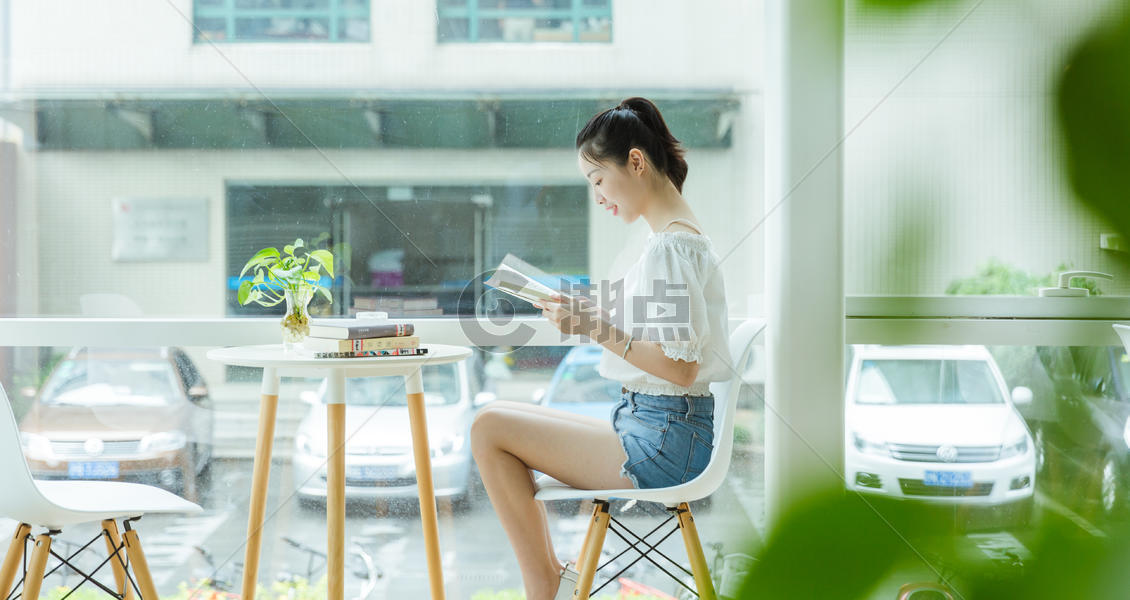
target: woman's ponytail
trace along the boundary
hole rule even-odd
[[[643,150],[655,167],[666,175],[681,194],[688,171],[688,166],[684,158],[685,151],[678,140],[670,132],[658,108],[650,100],[640,97],[632,97],[623,101],[618,107],[604,111],[593,117],[577,136],[576,143],[577,149],[596,162],[612,162],[621,166],[627,163],[628,152],[634,147]]]
[[[685,152],[680,143],[670,131],[656,105],[646,98],[638,97],[632,97],[623,101],[620,106],[629,108],[641,119],[656,136],[661,143],[664,167],[664,171],[681,193],[688,170],[688,166],[684,158]]]

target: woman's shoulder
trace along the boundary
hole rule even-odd
[[[710,238],[705,235],[681,232],[665,232],[649,236],[648,244],[642,258],[643,268],[648,272],[662,272],[672,277],[680,278],[684,277],[701,281],[705,281],[716,275],[721,261],[715,252]]]
[[[649,232],[645,254],[657,255],[667,253],[679,253],[689,257],[697,255],[701,257],[709,257],[713,250],[712,242],[709,237],[703,234],[680,230],[676,231]]]

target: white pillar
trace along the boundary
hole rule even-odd
[[[766,221],[766,274],[767,352],[765,477],[767,519],[771,530],[793,503],[811,493],[843,486],[843,399],[844,309],[842,217],[843,9],[843,0],[768,0],[766,4],[766,211],[773,211]]]
[[[10,19],[10,9],[8,0],[0,0],[0,100],[8,100],[8,94],[10,91],[10,63],[11,49],[10,36],[11,32]]]

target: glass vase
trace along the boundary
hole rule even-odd
[[[285,290],[284,294],[286,306],[286,312],[281,322],[281,328],[284,352],[293,353],[309,334],[309,315],[308,306],[313,296],[313,289],[301,289],[297,290]]]

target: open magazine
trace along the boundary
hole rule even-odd
[[[549,300],[554,293],[567,297],[572,293],[560,290],[561,278],[549,275],[511,254],[507,254],[494,273],[485,283],[492,287],[531,303],[539,303]]]

